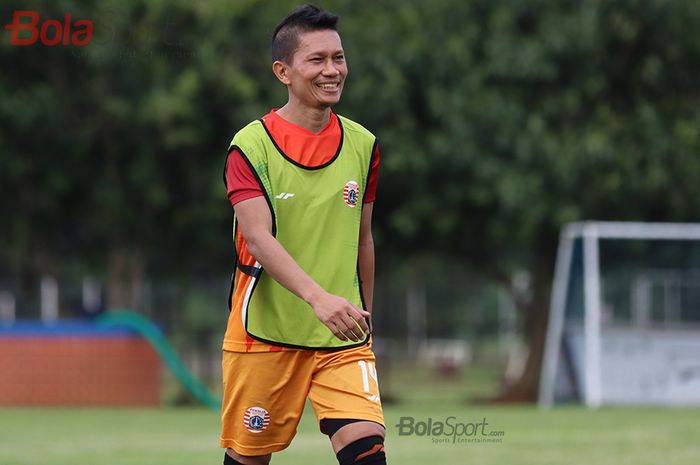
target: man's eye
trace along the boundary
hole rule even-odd
[[[338,55],[340,56],[336,56],[335,59],[337,61],[344,61],[345,59],[344,55]]]

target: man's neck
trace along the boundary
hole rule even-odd
[[[331,108],[320,109],[301,107],[292,105],[288,102],[285,106],[276,111],[279,116],[294,124],[305,128],[315,134],[320,133],[328,124],[330,120]]]

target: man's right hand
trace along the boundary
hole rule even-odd
[[[328,327],[337,338],[343,341],[353,341],[358,342],[363,340],[370,331],[366,318],[370,318],[370,313],[357,307],[344,298],[324,291],[322,291],[312,297],[309,301],[317,317],[324,325]]]

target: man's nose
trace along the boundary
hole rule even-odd
[[[323,70],[324,75],[331,76],[335,76],[339,74],[340,74],[340,72],[335,64],[332,59],[330,59],[325,61],[325,64]]]

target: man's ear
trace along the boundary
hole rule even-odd
[[[288,75],[289,71],[289,66],[281,60],[276,60],[272,65],[273,72],[280,82],[286,85],[290,85],[290,80]]]

